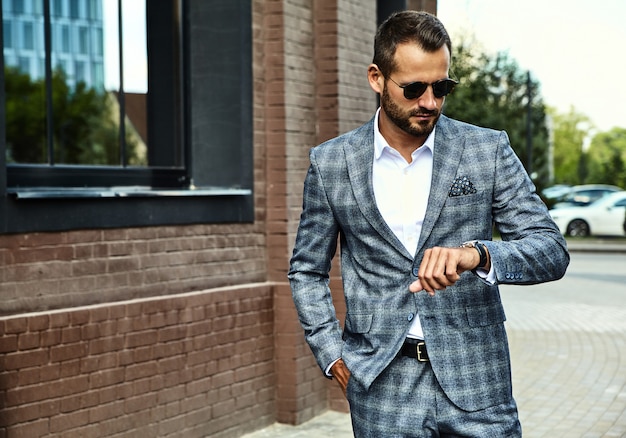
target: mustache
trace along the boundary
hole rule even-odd
[[[415,111],[411,112],[410,116],[414,117],[427,116],[434,116],[438,114],[438,110],[417,110],[419,111]]]

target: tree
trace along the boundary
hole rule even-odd
[[[500,52],[492,56],[475,49],[476,45],[467,40],[463,40],[454,45],[452,73],[460,83],[451,96],[447,99],[444,112],[451,117],[478,125],[500,130],[505,130],[509,136],[513,149],[528,169],[526,140],[527,134],[527,107],[528,99],[527,92],[530,85],[531,99],[532,145],[532,166],[533,180],[540,189],[549,183],[549,137],[546,122],[546,110],[539,91],[539,84],[533,80],[528,80],[527,72],[521,70],[517,63],[505,53]]]
[[[594,136],[586,153],[589,172],[585,182],[592,183],[602,183],[615,185],[626,188],[626,129],[622,128],[614,128],[608,132],[603,132]]]
[[[554,147],[553,148],[554,182],[558,184],[566,184],[571,185],[582,184],[587,178],[587,164],[586,157],[583,151],[584,143],[589,136],[592,124],[588,117],[578,112],[572,106],[567,113],[559,113],[553,107],[548,110],[551,117]]]
[[[106,92],[87,87],[83,81],[72,88],[67,84],[65,72],[56,69],[52,77],[52,127],[55,163],[93,165],[119,165],[119,123],[116,118],[110,96]],[[5,67],[7,147],[7,162],[12,163],[22,163],[31,164],[48,163],[46,106],[45,83],[43,79],[34,80],[27,74],[21,73],[16,67]],[[132,134],[132,129],[127,129],[126,142],[130,163],[141,163],[138,141]]]

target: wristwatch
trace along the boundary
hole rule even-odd
[[[476,268],[485,268],[488,262],[487,257],[487,250],[484,244],[476,240],[468,241],[461,244],[461,247],[475,248],[478,252],[480,259],[478,264]]]

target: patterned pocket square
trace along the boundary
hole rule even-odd
[[[448,194],[449,197],[455,197],[464,195],[468,195],[476,193],[477,191],[473,184],[467,176],[462,176],[456,178],[452,184],[450,190]]]

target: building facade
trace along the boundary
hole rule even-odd
[[[103,0],[82,1],[78,0],[55,0],[50,3],[52,57],[51,62],[53,68],[60,68],[67,74],[68,82],[73,85],[81,81],[91,86],[104,87]],[[44,6],[45,2],[37,0],[13,0],[2,2],[3,13],[4,65],[13,65],[34,78],[43,78],[46,74],[45,61]]]
[[[278,421],[297,425],[329,409],[347,411],[347,405],[335,383],[324,378],[305,343],[291,299],[286,275],[300,212],[309,148],[370,119],[378,103],[365,78],[377,23],[392,10],[409,8],[436,11],[436,1],[278,0],[153,0],[147,2],[148,84],[146,97],[148,162],[139,167],[122,162],[116,166],[58,165],[55,161],[55,107],[47,110],[48,159],[36,164],[8,162],[4,140],[0,163],[6,176],[0,182],[0,436],[57,437],[81,436],[236,437]],[[0,107],[0,137],[6,140],[13,115],[4,95]],[[336,265],[331,280],[341,318],[341,285]],[[8,75],[0,78],[7,88]]]

